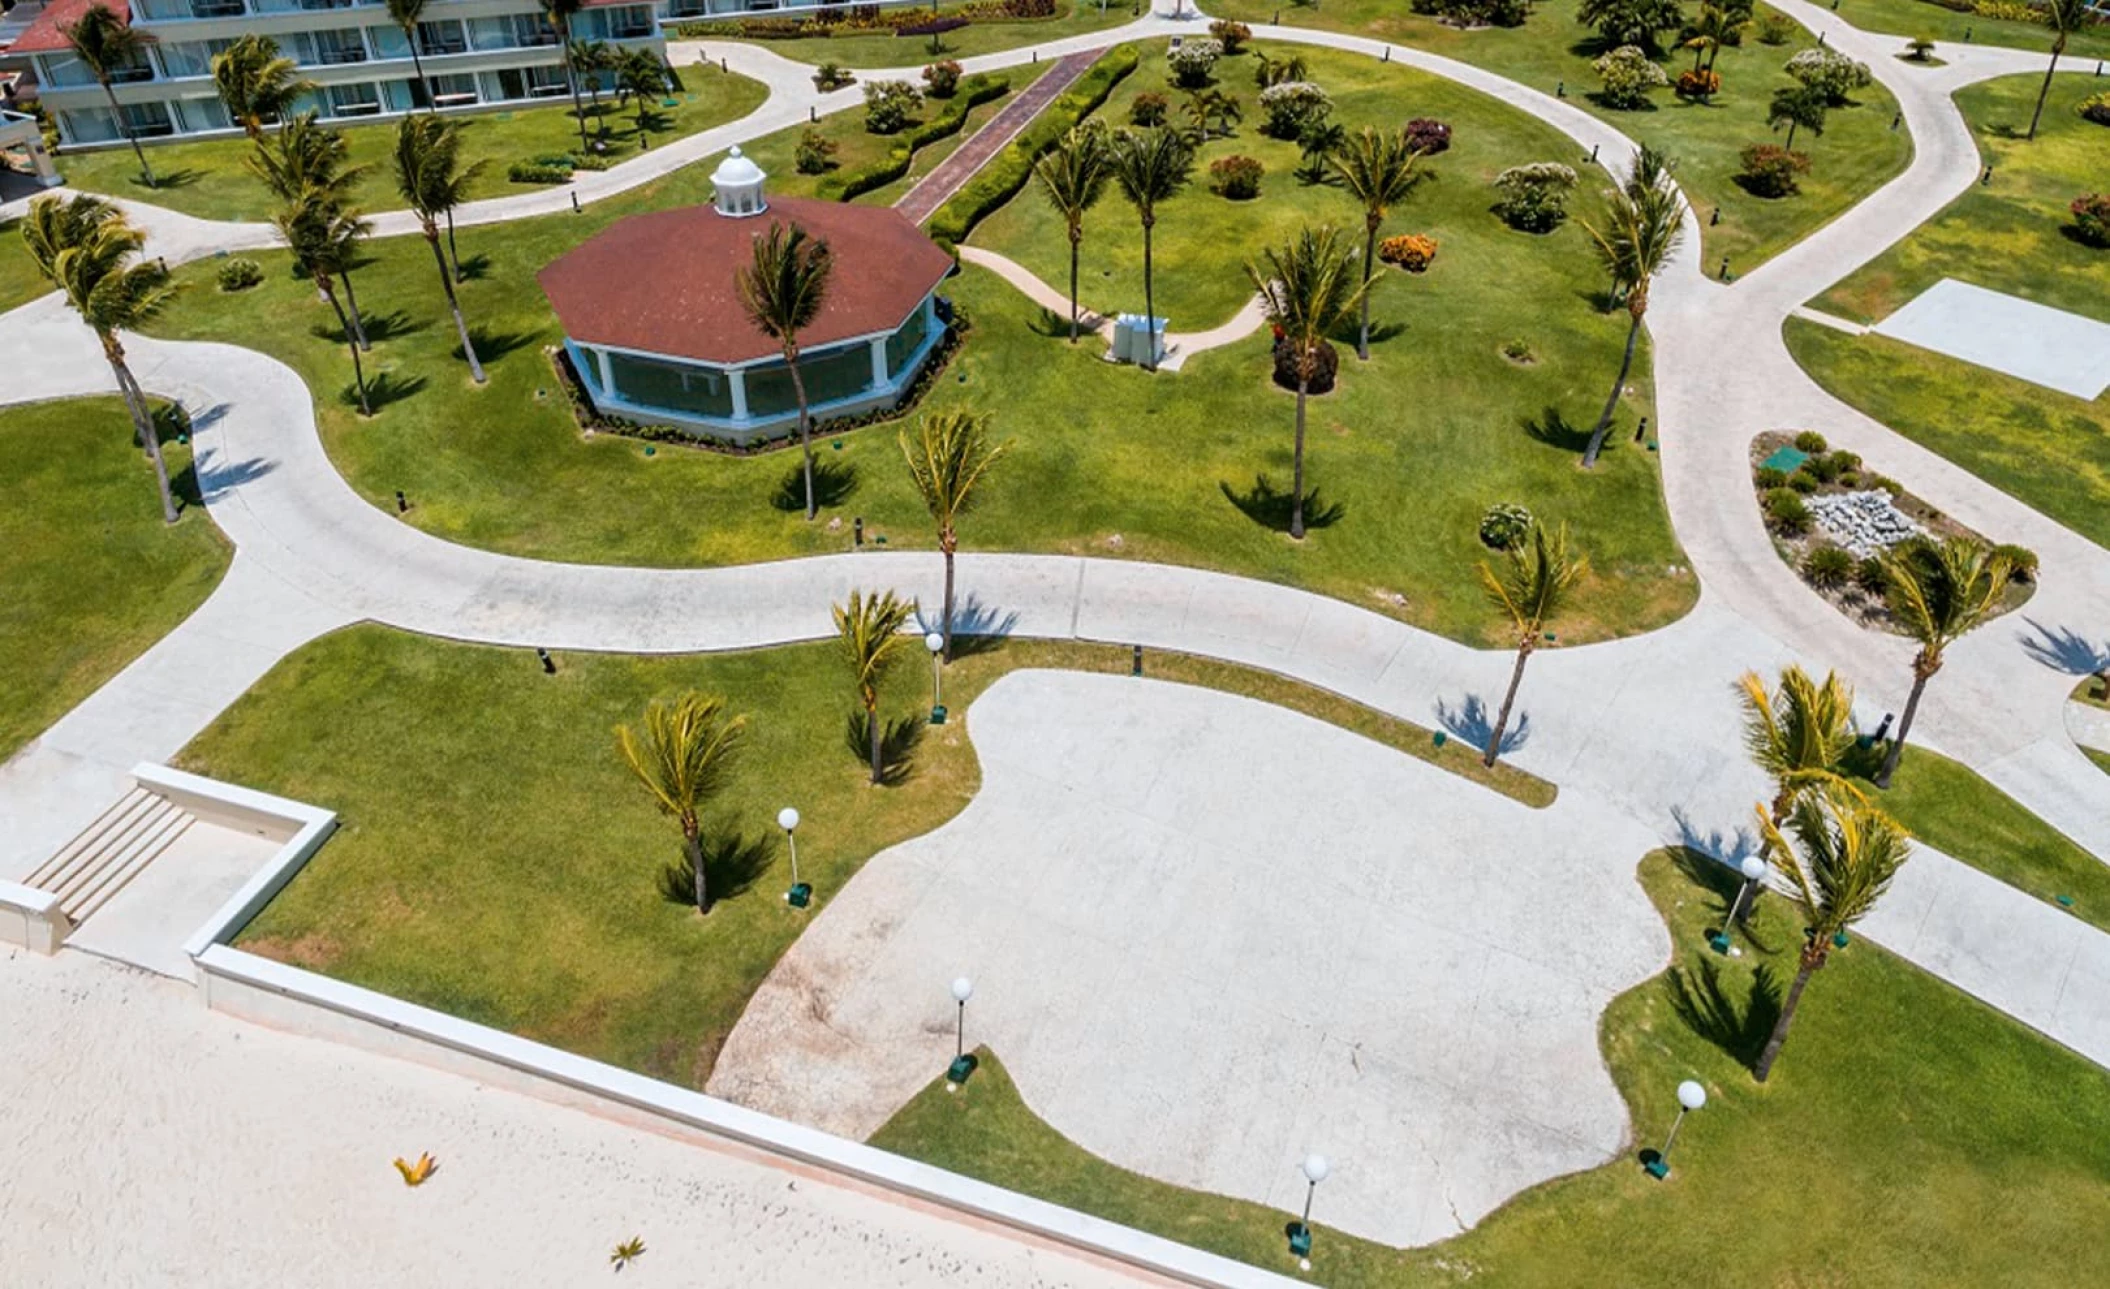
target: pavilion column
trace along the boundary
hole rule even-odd
[[[872,383],[875,388],[883,388],[888,384],[889,378],[887,359],[887,337],[877,337],[869,342],[872,370]]]
[[[606,348],[595,349],[602,391],[604,396],[615,394],[610,355]]]
[[[731,397],[733,418],[737,420],[746,420],[749,416],[744,377],[744,369],[735,368],[727,372]]]

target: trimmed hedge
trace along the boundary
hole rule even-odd
[[[567,184],[572,178],[572,167],[568,165],[558,165],[522,162],[512,164],[508,170],[509,182],[527,184]]]
[[[1055,100],[1012,143],[932,216],[926,228],[933,239],[950,252],[982,218],[1004,204],[1031,180],[1034,163],[1068,131],[1100,107],[1121,81],[1136,70],[1141,57],[1134,48],[1122,45],[1103,54],[1069,90]]]
[[[1009,93],[1009,80],[1007,76],[980,74],[963,78],[954,97],[943,101],[946,106],[929,120],[901,136],[882,161],[823,180],[817,189],[817,195],[824,199],[847,201],[897,180],[907,173],[918,150],[961,129],[972,108]]]

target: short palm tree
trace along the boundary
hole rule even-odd
[[[663,813],[677,820],[692,873],[697,914],[708,915],[711,905],[701,833],[701,812],[711,797],[721,790],[743,736],[746,717],[727,714],[725,699],[688,690],[670,703],[654,701],[644,710],[641,733],[624,724],[615,731],[620,756]]]
[[[147,397],[129,368],[118,332],[139,328],[156,316],[173,294],[168,275],[158,262],[138,259],[145,238],[114,206],[99,198],[81,194],[70,199],[43,197],[34,200],[21,224],[23,242],[37,268],[97,336],[131,416],[137,438],[152,464],[165,521],[174,524],[178,516]]]
[[[1826,964],[1833,950],[1847,945],[1849,928],[1871,911],[1911,852],[1909,834],[1899,823],[1858,796],[1835,785],[1800,797],[1790,812],[1785,828],[1777,827],[1763,806],[1756,813],[1766,852],[1775,869],[1788,875],[1808,919],[1797,974],[1785,997],[1780,1014],[1754,1068],[1755,1079],[1764,1082],[1784,1045],[1798,1006],[1811,977]]]
[[[582,8],[585,0],[538,0],[544,12],[546,21],[556,34],[563,54],[563,64],[578,129],[582,152],[589,149],[586,127],[586,119],[579,95],[578,69],[574,67],[571,56],[572,36],[572,21]]]
[[[1478,570],[1486,598],[1508,618],[1517,645],[1513,674],[1484,749],[1483,764],[1490,767],[1495,764],[1529,656],[1538,647],[1547,624],[1558,615],[1571,589],[1588,571],[1587,557],[1569,550],[1566,526],[1551,535],[1542,525],[1534,524],[1528,538],[1511,546],[1500,573],[1483,561]]]
[[[1701,70],[1703,56],[1706,70],[1712,70],[1721,48],[1728,43],[1747,25],[1746,21],[1715,5],[1702,3],[1691,25],[1691,35],[1684,43],[1684,47],[1695,50],[1694,72]]]
[[[347,217],[336,205],[305,194],[298,194],[282,203],[271,220],[281,240],[286,243],[296,263],[314,284],[320,297],[332,308],[347,342],[354,369],[356,390],[362,414],[371,417],[373,412],[357,335],[335,290],[348,238],[342,224]]]
[[[1085,216],[1102,198],[1110,172],[1111,157],[1103,130],[1075,126],[1058,143],[1035,163],[1034,173],[1051,207],[1063,218],[1070,251],[1070,343],[1077,343],[1080,329],[1080,311],[1078,290],[1079,258]]]
[[[1667,266],[1683,238],[1684,199],[1670,178],[1667,161],[1645,149],[1636,163],[1636,173],[1646,178],[1606,192],[1607,210],[1600,224],[1581,220],[1612,283],[1613,297],[1624,299],[1630,321],[1621,367],[1599,418],[1589,438],[1582,461],[1584,468],[1595,466],[1629,376],[1650,297],[1650,281]]]
[[[2041,19],[2055,32],[2050,52],[2050,62],[2036,102],[2027,138],[2031,140],[2035,138],[2058,61],[2066,50],[2070,36],[2091,20],[2094,10],[2093,0],[2046,0],[2040,10]]]
[[[570,61],[580,77],[589,96],[592,115],[595,119],[597,132],[605,139],[607,128],[601,112],[600,95],[606,83],[604,75],[616,66],[616,57],[605,42],[596,40],[575,40],[568,51]]]
[[[1306,226],[1288,245],[1264,251],[1264,265],[1247,261],[1246,272],[1261,300],[1262,310],[1280,338],[1278,343],[1291,349],[1296,380],[1291,537],[1301,541],[1304,536],[1304,454],[1309,386],[1322,360],[1327,334],[1345,319],[1368,288],[1368,278],[1356,276],[1356,253],[1330,225],[1315,229]]]
[[[114,82],[119,76],[141,67],[145,61],[145,47],[154,38],[131,27],[100,0],[96,0],[78,20],[60,29],[72,54],[90,72],[105,93],[110,111],[120,131],[136,155],[146,187],[153,188],[157,182],[138,139],[114,93]]]
[[[413,64],[414,76],[430,111],[437,111],[428,79],[423,71],[418,29],[427,0],[385,0],[389,17],[404,33]]]
[[[1822,137],[1828,110],[1825,94],[1822,90],[1805,86],[1791,86],[1776,90],[1769,103],[1767,122],[1770,128],[1777,129],[1784,123],[1789,127],[1784,146],[1787,151],[1792,152],[1797,128],[1807,129],[1814,137]]]
[[[871,784],[878,785],[884,781],[881,724],[878,714],[879,687],[907,637],[901,632],[917,608],[913,601],[901,601],[894,592],[862,593],[852,590],[846,605],[833,606],[833,618],[866,716],[869,744]]]
[[[269,36],[253,33],[241,36],[210,60],[216,92],[233,121],[241,127],[252,142],[261,142],[266,120],[285,122],[300,96],[315,89],[314,84],[300,77],[295,61],[281,55],[280,46]]]
[[[899,434],[899,443],[915,486],[935,524],[944,566],[942,634],[944,661],[951,662],[958,518],[972,506],[977,485],[1010,445],[990,441],[987,416],[965,411],[945,411],[923,416],[918,433],[913,440],[905,429]]]
[[[1144,367],[1153,372],[1158,368],[1155,339],[1157,322],[1154,308],[1152,238],[1158,205],[1176,195],[1190,180],[1194,163],[1194,153],[1175,131],[1157,128],[1144,130],[1122,130],[1111,144],[1110,164],[1113,177],[1129,202],[1137,209],[1143,235],[1146,326],[1153,338]]]
[[[779,342],[792,382],[798,410],[798,431],[803,453],[805,516],[810,523],[817,515],[818,500],[815,488],[809,405],[799,363],[799,333],[812,324],[826,301],[835,262],[826,240],[811,239],[800,226],[777,223],[753,241],[752,262],[738,271],[737,284],[742,305],[753,325],[766,336]]]
[[[333,268],[344,285],[351,333],[362,351],[370,350],[352,279],[357,244],[368,228],[350,204],[351,193],[366,166],[346,166],[350,145],[342,132],[320,125],[316,113],[311,111],[283,121],[272,142],[259,141],[245,164],[282,203],[305,203],[333,213],[330,219]]]
[[[1855,737],[1852,725],[1853,690],[1834,673],[1828,673],[1820,685],[1799,666],[1791,665],[1782,672],[1778,692],[1769,691],[1759,674],[1747,671],[1737,683],[1744,714],[1744,740],[1749,757],[1776,785],[1770,813],[1775,826],[1783,825],[1795,801],[1810,789],[1846,785],[1839,768]]]
[[[455,122],[430,114],[405,116],[399,123],[394,158],[396,187],[416,217],[435,258],[448,307],[456,325],[463,352],[476,384],[485,383],[486,376],[467,328],[455,288],[455,273],[441,247],[440,220],[465,199],[466,190],[485,164],[480,160],[465,167],[460,163],[459,130]]]
[[[633,96],[640,148],[646,146],[646,121],[652,100],[668,89],[668,74],[665,66],[650,50],[636,49],[622,54],[616,66],[617,84],[621,92]]]
[[[1958,536],[1933,544],[1912,543],[1881,556],[1887,606],[1896,625],[1919,646],[1912,663],[1913,683],[1899,723],[1897,735],[1873,782],[1887,789],[1898,766],[1925,687],[1943,665],[1945,649],[1997,612],[2015,572],[2010,559],[1971,539]]]
[[[1360,361],[1369,359],[1370,313],[1370,288],[1375,270],[1377,239],[1390,208],[1405,199],[1424,176],[1416,169],[1422,153],[1411,145],[1404,130],[1385,132],[1367,126],[1344,140],[1342,146],[1331,154],[1330,162],[1350,195],[1363,206],[1365,231],[1357,354]]]

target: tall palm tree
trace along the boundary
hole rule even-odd
[[[2071,34],[2089,21],[2092,15],[2092,0],[2045,0],[2042,17],[2055,33],[2050,52],[2050,62],[2036,102],[2027,139],[2034,140],[2059,58],[2065,52]]]
[[[455,287],[455,275],[441,247],[439,220],[464,200],[467,189],[485,163],[480,160],[465,167],[460,163],[458,126],[452,121],[430,114],[406,116],[399,123],[393,160],[397,189],[416,217],[435,258],[445,297],[474,381],[483,384],[487,379],[463,316]]]
[[[81,194],[70,199],[47,196],[34,200],[21,224],[23,242],[37,268],[97,335],[134,425],[136,436],[152,465],[166,524],[176,523],[178,515],[147,398],[129,368],[118,332],[137,329],[155,316],[175,292],[159,262],[138,259],[145,238],[114,206],[99,198]]]
[[[1422,152],[1410,145],[1404,129],[1388,133],[1366,126],[1330,155],[1331,164],[1351,196],[1363,205],[1365,232],[1362,269],[1364,288],[1360,302],[1360,321],[1357,349],[1358,360],[1369,360],[1370,313],[1370,288],[1375,267],[1377,239],[1390,207],[1406,199],[1423,176],[1416,170]]]
[[[1945,648],[1984,622],[1998,610],[2015,570],[2011,560],[1971,539],[1953,536],[1937,544],[1913,544],[1887,552],[1881,557],[1887,605],[1895,623],[1919,646],[1912,665],[1914,679],[1895,739],[1873,782],[1887,789],[1899,763],[1925,687],[1943,665]]]
[[[335,290],[346,238],[340,224],[347,216],[333,205],[301,193],[282,203],[271,219],[275,229],[297,263],[315,285],[319,296],[331,307],[346,338],[355,374],[355,382],[362,414],[371,417],[373,413],[358,340]]]
[[[154,38],[130,27],[100,0],[96,1],[77,21],[60,29],[73,55],[88,69],[103,90],[116,125],[136,155],[146,187],[158,186],[142,147],[114,93],[114,82],[119,75],[138,68],[146,61],[145,48]]]
[[[282,203],[307,203],[332,214],[327,218],[332,267],[344,286],[352,334],[362,352],[371,350],[353,285],[352,270],[357,262],[356,245],[368,228],[350,204],[351,194],[366,166],[346,166],[350,146],[343,132],[321,125],[314,110],[283,121],[270,144],[260,140],[245,161],[248,167]]]
[[[589,150],[585,114],[579,96],[578,72],[573,63],[571,54],[572,36],[572,21],[582,8],[585,0],[538,0],[544,12],[546,21],[556,33],[563,53],[563,63],[578,128],[582,152]]]
[[[1053,148],[1035,163],[1034,172],[1049,203],[1064,221],[1070,252],[1070,343],[1075,344],[1079,338],[1080,314],[1078,290],[1079,256],[1085,215],[1102,198],[1110,172],[1111,159],[1103,130],[1073,126]]]
[[[798,431],[804,458],[805,518],[810,522],[817,516],[818,500],[815,490],[810,411],[799,363],[798,334],[814,321],[827,299],[834,263],[827,241],[810,238],[800,226],[773,223],[767,234],[754,238],[751,264],[738,270],[737,285],[743,307],[751,321],[764,335],[779,341],[792,380],[798,411]]]
[[[270,36],[253,33],[241,36],[210,60],[215,89],[230,116],[253,142],[261,142],[265,120],[277,120],[283,124],[301,96],[314,90],[315,84],[299,76],[296,62],[281,55],[280,47]]]
[[[1744,742],[1752,761],[1773,780],[1776,791],[1770,808],[1773,824],[1783,825],[1794,802],[1809,789],[1847,785],[1838,768],[1855,738],[1852,726],[1853,689],[1832,672],[1820,684],[1799,666],[1791,665],[1782,672],[1778,692],[1770,692],[1757,672],[1744,672],[1737,685],[1744,712]]]
[[[404,32],[413,64],[415,77],[426,101],[427,110],[437,113],[437,108],[431,90],[430,83],[423,70],[418,29],[427,0],[385,0],[389,18]]]
[[[652,796],[660,811],[676,820],[682,834],[685,854],[692,868],[697,914],[708,915],[711,906],[701,834],[701,812],[708,800],[721,790],[743,735],[746,717],[727,715],[725,699],[689,690],[669,704],[654,700],[644,709],[641,734],[624,724],[616,729],[618,751],[626,765]]]
[[[1327,334],[1346,317],[1369,287],[1367,273],[1358,280],[1354,271],[1357,255],[1332,226],[1306,227],[1286,246],[1264,251],[1265,267],[1248,260],[1245,270],[1261,300],[1263,312],[1280,337],[1279,343],[1292,349],[1296,382],[1291,538],[1302,541],[1304,535],[1304,455],[1309,387],[1323,356]]]
[[[1777,827],[1762,805],[1757,811],[1760,833],[1772,864],[1790,877],[1809,920],[1796,976],[1785,997],[1780,1014],[1752,1072],[1759,1082],[1765,1082],[1784,1044],[1800,1000],[1812,976],[1826,964],[1832,951],[1847,944],[1847,930],[1871,911],[1911,852],[1909,833],[1891,817],[1850,792],[1835,786],[1801,796],[1793,808],[1784,829]]]
[[[852,591],[846,605],[833,606],[833,618],[867,718],[871,781],[876,786],[884,781],[880,722],[878,714],[878,690],[886,672],[897,659],[905,638],[901,631],[915,611],[914,601],[901,601],[891,589],[883,594]]]
[[[1113,141],[1110,159],[1112,175],[1129,202],[1135,206],[1142,226],[1144,254],[1145,315],[1151,338],[1145,369],[1154,372],[1158,366],[1155,341],[1157,321],[1154,309],[1152,239],[1158,205],[1174,196],[1189,183],[1194,163],[1194,153],[1173,129],[1158,128],[1143,130],[1122,129]]]
[[[1614,298],[1624,298],[1630,321],[1621,366],[1599,419],[1589,438],[1582,461],[1584,469],[1595,466],[1629,376],[1650,297],[1650,283],[1669,263],[1683,237],[1684,199],[1670,178],[1668,161],[1645,147],[1636,162],[1636,182],[1606,192],[1607,210],[1601,226],[1582,219],[1602,265],[1611,277]]]
[[[1588,571],[1587,557],[1569,550],[1566,526],[1551,536],[1542,525],[1534,524],[1528,541],[1515,544],[1506,552],[1504,568],[1498,573],[1483,561],[1478,569],[1486,598],[1506,615],[1514,631],[1517,657],[1510,682],[1484,750],[1483,765],[1494,766],[1528,659],[1540,642],[1546,624],[1557,616],[1574,584]]]
[[[973,504],[977,484],[1010,446],[989,441],[987,416],[965,411],[949,411],[924,415],[915,440],[904,429],[897,438],[915,486],[936,525],[945,570],[942,619],[943,657],[948,664],[952,657],[955,557],[958,544],[956,522]]]

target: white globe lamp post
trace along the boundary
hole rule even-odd
[[[933,670],[933,699],[930,720],[931,725],[943,725],[947,718],[947,710],[942,701],[943,651],[945,647],[945,638],[940,632],[931,631],[924,638],[924,643],[932,658]]]
[[[786,836],[793,881],[785,896],[788,903],[795,908],[806,908],[810,903],[812,887],[800,880],[795,832],[801,821],[801,816],[796,808],[788,806],[778,812],[777,821]]]
[[[1330,1174],[1330,1161],[1323,1155],[1315,1152],[1307,1155],[1299,1166],[1307,1182],[1307,1194],[1301,1217],[1289,1230],[1289,1245],[1291,1253],[1299,1258],[1301,1267],[1308,1270],[1312,1239],[1309,1218],[1317,1184]]]
[[[1666,1178],[1670,1172],[1667,1159],[1683,1120],[1687,1114],[1703,1107],[1708,1099],[1703,1085],[1693,1079],[1679,1083],[1676,1093],[1680,1108],[1663,1146],[1660,1151],[1644,1151],[1644,1169],[1652,1176],[1659,1180]]]
[[[1730,954],[1734,927],[1755,897],[1757,889],[1769,872],[1767,863],[1758,855],[1748,855],[1741,862],[1738,868],[1743,880],[1733,899],[1720,929],[1708,939],[1710,944],[1717,953]]]
[[[964,1014],[966,1005],[973,993],[973,982],[967,976],[960,976],[951,981],[950,992],[957,1005],[956,1020],[956,1054],[947,1071],[947,1091],[954,1091],[970,1077],[977,1065],[976,1059],[964,1049]]]

